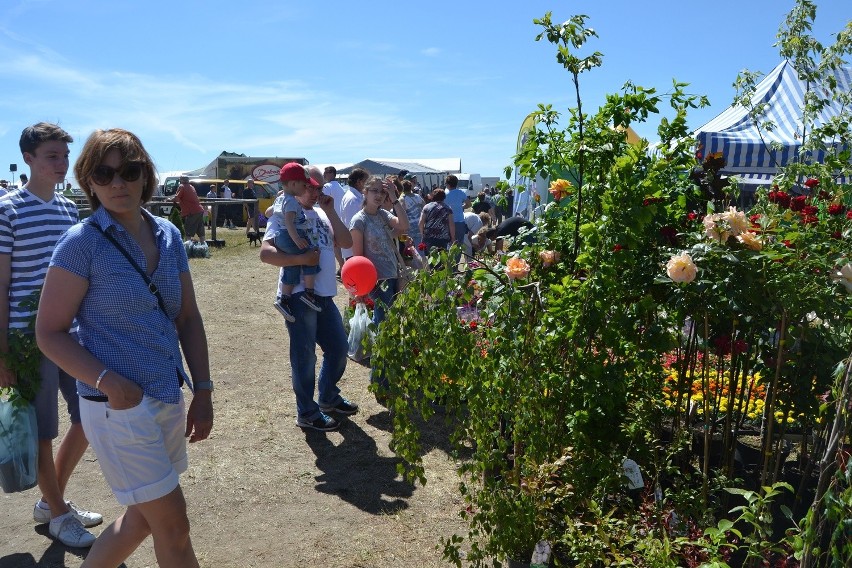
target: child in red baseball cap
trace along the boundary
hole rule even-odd
[[[280,178],[283,188],[283,193],[277,197],[273,205],[273,217],[278,217],[280,229],[273,235],[271,239],[276,248],[287,254],[302,254],[316,247],[313,233],[304,213],[304,208],[296,198],[302,195],[309,185],[318,187],[319,183],[312,179],[305,168],[300,164],[293,162],[284,165],[280,171]],[[314,295],[314,286],[315,276],[320,270],[319,266],[296,265],[282,268],[281,275],[280,295],[274,305],[287,321],[294,322],[295,318],[290,307],[290,301],[293,290],[303,276],[305,291],[300,298],[307,306],[316,311],[322,311]]]

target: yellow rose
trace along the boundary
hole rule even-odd
[[[737,240],[745,246],[751,250],[758,251],[762,250],[763,243],[760,237],[756,234],[750,231],[746,231],[737,236]]]
[[[684,252],[679,255],[673,256],[668,262],[666,266],[667,275],[675,282],[691,283],[697,275],[697,267],[693,262],[689,254]]]
[[[530,266],[525,259],[517,257],[512,257],[507,260],[505,271],[507,275],[510,279],[522,279],[527,277],[530,271]]]

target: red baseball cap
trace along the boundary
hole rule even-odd
[[[319,187],[321,185],[312,178],[303,166],[295,162],[284,164],[280,171],[280,179],[282,182],[291,181],[304,181],[315,187]]]

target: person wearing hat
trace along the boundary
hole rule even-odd
[[[284,189],[274,202],[272,216],[277,218],[279,230],[270,237],[275,247],[285,253],[295,255],[304,253],[317,248],[317,239],[301,204],[296,198],[307,192],[308,186],[320,187],[320,183],[312,178],[303,166],[292,161],[281,168],[279,177]],[[305,292],[299,296],[300,300],[310,308],[318,312],[322,310],[316,297],[314,288],[315,276],[320,270],[319,266],[295,265],[282,268],[279,290],[280,294],[274,305],[286,320],[291,323],[296,320],[290,303],[294,288],[303,280]]]
[[[0,196],[4,195],[9,191],[8,186],[8,182],[5,180],[0,180]]]

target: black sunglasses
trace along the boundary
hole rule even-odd
[[[106,165],[100,165],[95,168],[91,175],[91,179],[95,184],[103,186],[110,184],[117,173],[125,182],[133,182],[138,180],[141,176],[143,172],[143,162],[130,161],[126,163],[118,170]]]

